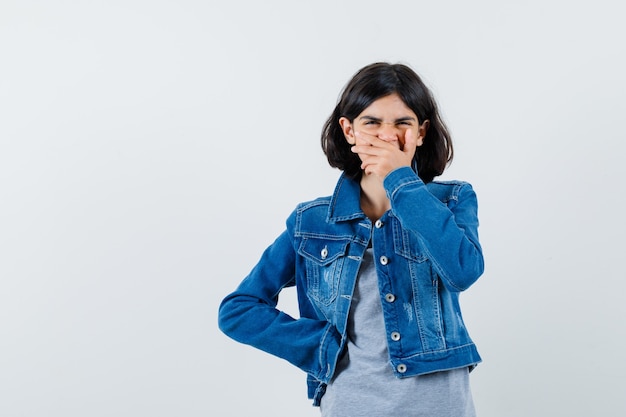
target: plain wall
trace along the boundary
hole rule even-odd
[[[475,402],[480,417],[626,416],[626,359],[624,244],[624,115],[626,111],[626,31],[615,1],[438,1],[234,1],[1,1],[0,8],[0,415],[4,417],[165,416],[318,416],[306,397],[305,374],[286,362],[230,340],[217,330],[217,306],[255,264],[262,250],[282,231],[285,219],[298,202],[330,193],[340,172],[329,168],[319,145],[319,133],[342,88],[357,69],[374,61],[404,62],[416,70],[433,90],[455,141],[456,159],[442,178],[469,180],[477,192],[487,272],[462,298],[465,319],[484,361],[471,375]],[[281,305],[295,314],[294,294],[287,291]]]

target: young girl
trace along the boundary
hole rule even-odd
[[[266,249],[256,267],[220,305],[219,327],[232,338],[287,360],[308,374],[308,394],[324,417],[389,416],[475,416],[468,378],[469,372],[481,359],[463,323],[459,305],[459,293],[469,287],[483,273],[483,258],[477,231],[477,197],[469,183],[457,181],[434,181],[453,158],[452,142],[430,91],[415,72],[403,64],[374,63],[359,70],[345,87],[337,105],[323,128],[321,143],[330,165],[343,171],[332,195],[299,204],[286,221],[286,230]],[[300,316],[297,320],[276,308],[279,293],[284,287],[296,285]]]

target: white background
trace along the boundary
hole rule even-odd
[[[200,1],[194,0],[0,1],[0,417],[167,416],[318,416],[306,396],[304,373],[281,360],[228,339],[216,327],[218,302],[247,274],[265,247],[282,231],[285,219],[298,202],[330,193],[340,172],[329,168],[319,145],[319,133],[344,84],[358,68],[375,61],[405,62],[414,68],[433,90],[455,140],[456,159],[442,179],[470,180],[478,194],[486,273],[462,298],[466,321],[485,361],[471,375],[479,416],[626,416],[626,343],[624,290],[624,140],[626,31],[616,1],[387,1]],[[294,311],[293,293],[286,293],[284,309]]]

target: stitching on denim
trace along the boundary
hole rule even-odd
[[[428,351],[420,353],[406,357],[401,358],[403,360],[407,360],[418,357],[431,355],[438,354],[447,354],[457,350],[465,349],[476,345],[472,342],[459,346],[453,347],[449,347],[442,349],[432,351]],[[400,358],[394,358],[399,360]]]
[[[329,197],[322,197],[311,201],[300,203],[297,209],[299,213],[301,213],[312,208],[319,206],[328,205],[330,204]]]
[[[407,186],[416,184],[420,184],[421,181],[417,180],[408,180],[400,183],[394,188],[390,195],[391,199],[395,198],[396,193],[399,191],[403,188]]]
[[[344,234],[336,235],[321,233],[307,232],[297,231],[295,236],[303,238],[324,239],[326,240],[337,241],[343,240],[354,241],[355,237],[351,234]]]
[[[322,336],[320,343],[320,348],[318,358],[320,369],[319,375],[322,376],[324,371],[324,367],[327,365],[329,366],[324,359],[323,356],[324,353],[327,348],[326,345],[326,340],[331,328],[330,322],[326,327],[326,329],[323,335]],[[320,379],[321,381],[321,378],[317,378]]]

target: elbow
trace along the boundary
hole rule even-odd
[[[224,303],[222,302],[219,307],[218,309],[217,320],[218,327],[224,334],[229,335],[230,323],[229,325],[230,322],[224,308]]]
[[[463,281],[463,285],[461,287],[460,291],[465,291],[479,279],[482,275],[484,271],[484,260],[481,254],[477,258],[472,266],[468,270]]]
[[[450,291],[457,292],[463,292],[473,285],[482,275],[484,271],[484,260],[481,254],[473,259],[473,262],[466,262],[462,265],[460,265],[456,273],[447,276],[448,279],[443,280]]]
[[[484,271],[484,258],[480,246],[476,245],[465,252],[465,256],[460,257],[461,261],[460,266],[458,285],[458,291],[465,291],[478,280]]]
[[[227,336],[236,341],[243,343],[249,343],[252,334],[257,333],[262,326],[264,314],[257,308],[262,305],[258,299],[236,292],[234,292],[226,297],[221,303],[218,309],[218,328]]]
[[[226,297],[221,303],[218,309],[218,327],[223,333],[231,338],[234,338],[234,333],[237,327],[237,317],[239,316],[235,311],[236,309],[234,308],[232,298]]]

